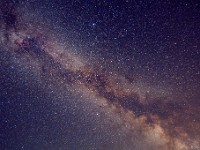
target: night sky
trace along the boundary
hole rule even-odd
[[[121,0],[96,0],[92,1],[86,0],[0,0],[0,117],[0,149],[5,150],[138,150],[200,150],[200,144],[200,25],[200,2],[196,0],[167,1],[145,0]]]

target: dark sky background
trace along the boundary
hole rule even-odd
[[[126,78],[128,81],[136,83],[143,91],[150,90],[161,90],[169,94],[170,101],[176,101],[182,105],[183,103],[188,104],[196,110],[200,107],[200,10],[200,2],[197,0],[165,1],[147,0],[124,1],[116,0],[98,0],[94,1],[84,0],[26,0],[17,1],[13,0],[7,1],[1,0],[0,5],[1,33],[4,32],[4,25],[6,30],[5,35],[8,39],[10,30],[20,30],[18,23],[28,26],[30,21],[37,22],[54,31],[57,33],[57,39],[71,49],[75,55],[83,57],[87,64],[92,65],[102,66],[111,72],[116,72]],[[63,150],[68,149],[136,149],[156,149],[153,144],[146,145],[141,142],[142,136],[134,133],[136,140],[129,140],[129,132],[127,135],[121,131],[115,131],[117,124],[102,120],[110,120],[102,114],[104,109],[100,110],[95,104],[91,104],[81,96],[70,91],[70,86],[63,92],[62,87],[58,88],[59,83],[50,82],[33,75],[31,67],[27,69],[23,64],[24,60],[15,55],[9,51],[9,47],[6,48],[1,41],[0,51],[0,149],[5,150],[31,149],[35,150],[42,149],[59,149]],[[200,121],[195,111],[196,120]],[[28,21],[23,21],[27,18]]]

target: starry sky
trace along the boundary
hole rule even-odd
[[[198,0],[167,1],[145,0],[125,0],[121,1],[115,0],[74,0],[70,1],[66,0],[1,0],[0,5],[0,114],[0,149],[11,150],[15,149],[46,150],[74,150],[78,149],[89,150],[124,150],[200,150],[200,145],[200,48],[200,4]]]

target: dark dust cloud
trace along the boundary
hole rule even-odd
[[[178,2],[168,1],[164,2],[158,1],[86,1],[78,0],[74,1],[50,0],[41,1],[37,0],[12,0],[8,1],[2,0],[0,4],[0,36],[1,40],[0,51],[0,111],[1,115],[0,144],[0,149],[47,149],[52,150],[87,149],[162,150],[200,150],[200,144],[200,58],[200,21],[199,1],[182,1]]]

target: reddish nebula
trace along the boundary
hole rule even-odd
[[[39,62],[39,66],[38,70],[42,76],[45,76],[45,78],[56,78],[56,82],[59,82],[79,86],[93,92],[94,96],[100,99],[105,99],[109,109],[113,109],[116,113],[121,115],[126,123],[130,124],[138,119],[141,125],[141,129],[145,132],[153,131],[153,132],[161,134],[163,139],[167,139],[169,149],[189,149],[188,145],[193,145],[189,142],[195,141],[198,147],[198,139],[200,139],[200,128],[199,105],[195,102],[190,102],[186,104],[182,102],[175,101],[169,101],[164,97],[158,97],[154,99],[152,98],[149,100],[148,94],[147,96],[141,100],[141,96],[138,92],[131,89],[127,91],[126,87],[131,83],[128,79],[124,78],[123,79],[119,76],[111,74],[107,69],[99,66],[94,66],[90,67],[86,65],[80,69],[75,71],[65,67],[62,63],[54,59],[54,57],[45,50],[44,45],[45,41],[43,41],[37,37],[26,37],[23,39],[17,39],[15,44],[18,44],[18,48],[16,50],[16,54],[29,59]],[[59,57],[63,57],[61,54]],[[187,146],[182,146],[185,144]]]

